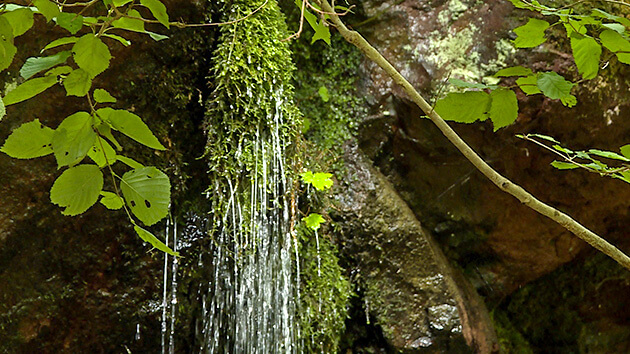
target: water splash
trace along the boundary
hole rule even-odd
[[[161,342],[162,354],[175,354],[175,325],[177,305],[177,276],[178,262],[177,257],[172,257],[165,253],[164,254],[163,291],[162,306],[161,335]],[[171,247],[176,253],[178,250],[178,237],[177,222],[168,217],[165,226],[165,244],[169,246],[169,240],[172,240]],[[169,272],[169,259],[171,259],[171,266]]]

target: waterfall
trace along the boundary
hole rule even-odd
[[[276,108],[267,121],[268,129],[257,127],[253,143],[254,170],[247,182],[227,180],[228,190],[215,190],[214,193],[223,193],[229,198],[220,214],[222,218],[212,250],[214,256],[212,260],[213,280],[209,282],[203,305],[201,353],[296,353],[294,319],[295,311],[292,256],[292,239],[289,228],[289,207],[287,197],[288,180],[286,176],[284,143],[280,130],[284,123],[282,89],[276,95]]]

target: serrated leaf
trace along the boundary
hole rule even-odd
[[[87,154],[94,144],[96,139],[97,135],[93,128],[93,118],[88,112],[78,112],[65,118],[55,131],[52,142],[53,149],[59,168],[66,166],[70,166],[79,163]]]
[[[140,4],[148,8],[156,19],[163,25],[167,28],[170,28],[168,15],[164,4],[158,0],[140,0]]]
[[[537,19],[530,18],[527,24],[516,28],[512,31],[519,36],[514,40],[515,47],[520,48],[529,48],[538,46],[546,41],[544,34],[545,30],[549,27],[549,23],[545,21]]]
[[[83,16],[73,13],[69,13],[61,12],[56,16],[55,20],[59,26],[67,30],[72,34],[76,34],[83,26]]]
[[[28,31],[32,27],[34,23],[33,12],[28,8],[22,8],[2,14],[2,17],[6,18],[9,22],[13,29],[13,33],[14,37],[20,36]]]
[[[101,191],[100,194],[103,197],[100,199],[100,203],[104,205],[107,208],[111,210],[118,210],[122,208],[124,204],[124,200],[120,197],[114,193],[105,191]]]
[[[166,253],[174,256],[179,257],[179,253],[172,250],[166,245],[158,239],[150,232],[134,224],[134,229],[140,238],[146,242],[150,244],[155,248]]]
[[[134,160],[128,157],[120,155],[117,156],[117,161],[119,161],[134,169],[140,169],[145,167],[145,166]]]
[[[115,103],[117,100],[107,91],[101,88],[95,90],[93,96],[96,102],[101,103]]]
[[[81,37],[74,45],[72,51],[74,54],[74,59],[78,66],[89,74],[92,78],[95,77],[104,71],[109,65],[111,55],[107,46],[98,38],[93,34],[89,33]]]
[[[574,84],[566,80],[560,75],[552,71],[550,72],[539,73],[537,76],[537,85],[544,95],[552,99],[561,99],[570,96],[570,92],[574,85]]]
[[[627,162],[630,162],[630,159],[611,151],[607,151],[595,149],[591,149],[587,152],[590,154],[611,159],[619,160]]]
[[[315,213],[311,213],[306,217],[302,218],[302,220],[308,228],[312,229],[312,230],[316,231],[320,228],[321,224],[325,222],[325,220],[322,216],[322,215]]]
[[[601,56],[602,48],[596,40],[591,37],[573,33],[570,40],[572,50],[575,62],[578,68],[579,73],[582,74],[584,79],[592,79],[596,77],[599,69],[599,61]]]
[[[435,106],[435,110],[443,119],[463,123],[471,123],[480,120],[485,120],[490,107],[490,97],[487,93],[480,91],[470,91],[463,93],[450,93],[445,97],[437,102]]]
[[[602,24],[602,27],[612,30],[618,33],[623,34],[625,31],[625,26],[621,24],[617,23],[604,23],[606,24]]]
[[[145,33],[144,23],[141,18],[143,18],[138,11],[134,10],[130,10],[127,15],[135,18],[123,17],[112,22],[113,27],[127,30],[137,32]]]
[[[330,98],[328,89],[324,86],[322,86],[318,89],[318,93],[321,98],[323,102],[328,102]]]
[[[46,19],[49,22],[59,15],[60,11],[58,6],[49,0],[33,0],[33,4],[36,6],[39,11]]]
[[[53,185],[50,192],[50,198],[53,203],[66,208],[61,214],[72,216],[80,214],[84,212],[96,203],[103,185],[103,176],[101,170],[95,165],[79,165],[68,169],[61,174],[56,180]]]
[[[490,96],[491,98],[491,107],[489,113],[489,118],[493,121],[494,131],[511,124],[515,121],[518,115],[518,104],[516,94],[511,90],[501,88],[491,92]]]
[[[71,72],[63,81],[63,85],[65,88],[68,96],[75,96],[82,97],[86,95],[91,87],[92,83],[92,80],[89,74],[85,70],[81,69],[76,69]]]
[[[575,169],[580,167],[572,163],[570,163],[559,161],[554,161],[550,164],[555,168],[560,170]]]
[[[88,152],[88,157],[94,161],[98,166],[102,168],[108,165],[113,165],[117,160],[117,156],[115,150],[103,139],[97,136],[96,142]]]
[[[533,73],[531,69],[523,67],[524,66],[515,66],[513,67],[505,68],[498,71],[494,76],[497,77],[501,77],[522,76],[526,76],[533,75]]]
[[[52,141],[54,130],[43,125],[42,125],[38,119],[23,124],[11,133],[0,150],[11,157],[19,159],[29,159],[44,156],[52,153]]]
[[[97,110],[97,113],[102,119],[110,124],[112,128],[124,134],[138,142],[146,146],[159,150],[166,150],[166,148],[161,144],[141,118],[134,114],[125,110],[116,110],[108,107]]]
[[[5,105],[10,105],[21,102],[28,99],[33,97],[51,87],[57,83],[57,78],[54,76],[46,76],[44,77],[31,79],[23,83],[5,95],[4,100]]]
[[[131,45],[131,41],[130,41],[125,38],[124,37],[112,34],[103,34],[104,37],[107,37],[118,41],[125,46],[127,46]]]
[[[134,169],[125,173],[122,178],[120,187],[127,204],[135,216],[146,225],[152,225],[164,218],[168,213],[168,207],[170,203],[170,183],[168,178],[165,174],[154,167],[146,167],[139,169]]]
[[[312,185],[318,190],[324,190],[330,188],[333,184],[332,177],[332,173],[324,173],[322,172],[314,173],[311,171],[307,171],[303,173],[302,172],[301,176],[304,182]]]
[[[630,158],[630,144],[628,144],[621,147],[620,146],[620,150],[623,156],[627,157],[625,158]]]
[[[524,93],[528,95],[532,95],[542,93],[538,87],[537,86],[537,76],[535,75],[530,75],[532,76],[522,77],[517,79],[516,82],[519,86],[519,87]]]
[[[307,21],[310,26],[315,32],[311,40],[311,44],[318,40],[322,40],[330,46],[331,44],[330,40],[331,36],[330,31],[327,25],[322,21],[318,21],[318,17],[313,14],[307,9],[304,13],[304,17]],[[302,0],[295,0],[295,3],[301,10],[302,6]]]
[[[66,62],[69,57],[70,57],[71,53],[70,51],[63,51],[53,55],[45,57],[34,57],[28,58],[20,70],[20,74],[24,79],[28,79],[34,75],[40,72],[51,68],[59,64]]]
[[[616,32],[612,30],[606,30],[601,32],[599,36],[602,43],[604,47],[605,47],[612,52],[616,52],[621,51],[626,52],[630,52],[630,42],[623,37],[623,36]]]
[[[76,43],[79,39],[78,37],[64,37],[54,40],[45,46],[41,51],[42,52],[49,49],[68,44]]]
[[[16,53],[17,53],[17,49],[14,44],[13,30],[8,20],[0,15],[0,71],[1,71],[9,67],[13,60]]]

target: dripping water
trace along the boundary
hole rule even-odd
[[[164,253],[163,295],[162,302],[161,340],[162,354],[171,354],[175,353],[175,327],[177,300],[177,274],[178,262],[177,257],[170,256],[166,253]],[[171,247],[176,253],[178,250],[178,239],[177,222],[172,220],[170,216],[167,219],[165,229],[165,244]],[[169,270],[169,259],[171,266]]]

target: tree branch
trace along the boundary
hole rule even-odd
[[[523,204],[554,221],[600,251],[609,256],[625,268],[630,269],[630,258],[617,248],[564,213],[540,201],[524,189],[498,173],[481,158],[432,108],[427,102],[399,72],[364,38],[358,32],[348,29],[335,13],[328,0],[317,0],[324,11],[331,13],[330,18],[333,24],[344,38],[359,49],[371,60],[377,64],[399,85],[421,110],[425,112],[431,120],[454,146],[483,174],[502,190],[518,199]]]

